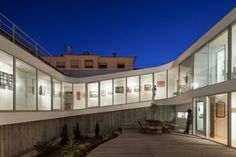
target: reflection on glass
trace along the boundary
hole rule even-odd
[[[51,77],[48,75],[40,71],[38,71],[38,110],[51,110]]]
[[[72,108],[73,104],[73,99],[72,84],[70,83],[63,83],[63,103],[64,107],[63,105],[64,110],[72,110],[73,106]]]
[[[152,74],[148,74],[146,75],[141,75],[141,101],[145,101],[152,100],[152,94],[153,80],[153,76]]]
[[[0,110],[13,110],[13,57],[7,54],[0,50]]]
[[[113,88],[114,94],[114,104],[125,104],[126,102],[126,78],[121,78],[119,79],[114,79],[114,90]]]
[[[74,101],[74,105],[73,109],[81,109],[85,108],[86,95],[85,90],[85,84],[74,84],[74,98],[73,96]]]
[[[236,92],[232,92],[231,99],[231,104],[232,102],[231,107],[231,142],[233,147],[236,147],[236,131],[235,133],[236,127]]]
[[[170,97],[177,96],[178,92],[178,66],[173,68],[169,70],[168,71],[168,97]]]
[[[53,93],[54,91],[53,96],[53,110],[61,110],[61,103],[62,101],[61,96],[62,95],[61,92],[62,92],[61,89],[61,82],[57,81],[58,80],[53,79]]]
[[[139,76],[135,76],[133,77],[128,77],[127,80],[127,103],[138,102],[139,100],[140,87],[139,86]]]
[[[17,59],[16,62],[16,110],[36,110],[36,69],[29,65]]]
[[[164,72],[155,73],[154,76],[154,85],[156,85],[156,92],[154,100],[155,98],[155,100],[162,99],[166,98],[167,91],[166,90],[167,88],[166,71],[162,71]]]
[[[88,86],[88,94],[87,92],[88,98],[88,107],[95,107],[99,105],[98,102],[98,82],[94,82],[96,83],[89,83]]]
[[[112,80],[107,80],[105,81],[101,81],[100,84],[100,104],[101,106],[105,106],[112,105],[112,97],[113,93],[112,89],[113,85],[112,84]]]
[[[223,33],[211,42],[209,44],[209,83],[212,84],[218,83],[226,80],[227,78],[226,76],[227,72],[227,59],[228,45],[227,47],[228,41],[228,33],[227,31]]]

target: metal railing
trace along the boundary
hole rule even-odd
[[[52,56],[46,49],[39,44],[27,34],[14,24],[14,23],[1,13],[0,14],[0,31],[2,35],[3,35],[9,39],[13,42],[30,52],[32,54],[36,56],[41,58],[47,56]]]

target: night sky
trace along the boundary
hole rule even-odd
[[[0,0],[0,11],[48,50],[52,55],[57,55],[63,54],[65,45],[71,45],[75,54],[80,54],[86,51],[96,54],[110,56],[113,52],[117,52],[118,56],[137,56],[136,67],[140,68],[160,65],[176,59],[180,55],[230,11],[236,6],[236,0],[181,0],[89,0]]]

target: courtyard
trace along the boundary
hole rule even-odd
[[[151,134],[147,134],[141,133],[136,130],[124,130],[124,133],[120,136],[103,144],[99,146],[90,153],[87,157],[183,157],[187,156],[196,157],[236,157],[236,149],[231,148],[217,143],[194,136],[190,135],[186,135],[178,133],[166,134],[159,135]]]

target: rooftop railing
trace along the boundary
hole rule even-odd
[[[2,34],[13,42],[30,52],[31,54],[41,58],[47,56],[52,56],[48,51],[33,39],[27,34],[14,24],[14,23],[1,13],[0,14],[0,30],[1,34]]]

